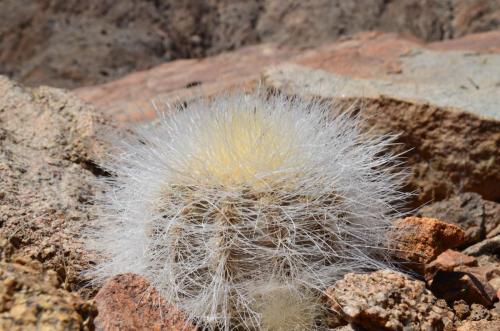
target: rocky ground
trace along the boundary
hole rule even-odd
[[[228,88],[253,88],[259,81],[262,88],[304,97],[326,99],[359,106],[368,123],[380,131],[401,133],[398,148],[408,150],[406,164],[412,172],[405,190],[417,192],[409,205],[409,217],[397,221],[397,225],[408,230],[408,236],[392,242],[404,272],[384,270],[363,274],[348,274],[324,292],[329,324],[332,330],[500,330],[500,114],[498,110],[500,91],[500,32],[488,32],[444,42],[424,43],[384,33],[364,33],[306,51],[281,47],[275,44],[257,45],[199,60],[178,60],[101,85],[68,91],[46,87],[28,88],[3,76],[0,80],[0,330],[182,330],[184,315],[159,297],[140,276],[128,274],[116,277],[100,288],[88,286],[82,272],[97,259],[86,251],[80,232],[97,217],[92,198],[98,193],[94,178],[110,175],[98,167],[109,148],[100,137],[103,132],[119,135],[126,126],[152,120],[154,114],[148,104],[149,99],[167,102],[189,102],[193,97],[208,96]]]
[[[272,42],[299,48],[317,46],[360,31],[375,29],[403,33],[428,41],[434,41],[460,37],[472,33],[496,29],[500,24],[500,2],[496,0],[444,0],[440,1],[420,0],[314,0],[310,1],[252,0],[166,0],[162,1],[136,0],[86,0],[1,0],[0,5],[0,73],[28,85],[37,86],[41,84],[69,88],[106,82],[137,70],[147,69],[164,62],[182,58],[199,58],[248,45]]]

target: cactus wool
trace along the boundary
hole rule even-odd
[[[210,100],[196,101],[174,114],[163,116],[155,127],[138,132],[133,138],[117,143],[118,151],[105,167],[113,175],[105,180],[104,212],[92,234],[94,245],[105,257],[94,273],[98,280],[120,273],[131,272],[142,275],[168,300],[184,311],[192,323],[211,330],[312,330],[321,325],[319,303],[320,292],[347,272],[383,266],[384,237],[394,213],[394,205],[401,197],[398,188],[402,175],[395,170],[396,156],[385,152],[394,137],[378,136],[362,130],[361,120],[350,112],[338,112],[334,115],[329,104],[255,92],[249,95],[241,94],[223,95]]]

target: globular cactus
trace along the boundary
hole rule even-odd
[[[395,211],[394,206],[403,196],[398,190],[402,176],[396,169],[397,157],[386,152],[394,137],[375,135],[363,129],[361,120],[350,112],[336,112],[329,104],[255,92],[251,94],[222,95],[211,100],[197,101],[171,115],[162,117],[156,126],[137,133],[136,138],[119,143],[119,151],[106,168],[113,176],[106,180],[106,193],[103,199],[104,214],[92,234],[96,246],[106,257],[93,273],[99,280],[123,272],[133,272],[144,276],[170,301],[186,312],[191,321],[209,329],[282,330],[310,330],[321,324],[317,317],[321,314],[319,299],[321,291],[347,272],[377,268],[384,265],[384,239]]]

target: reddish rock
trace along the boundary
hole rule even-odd
[[[466,51],[477,52],[500,53],[500,43],[498,38],[499,34],[498,31],[492,31],[490,32],[478,33],[451,40],[446,40],[434,42],[427,44],[427,48],[440,51]]]
[[[412,57],[417,53],[428,49],[441,52],[452,51],[465,51],[481,53],[500,53],[500,31],[474,34],[465,37],[426,44],[420,40],[409,37],[402,37],[396,34],[376,32],[363,32],[336,43],[330,43],[302,53],[293,59],[293,63],[313,69],[319,69],[338,74],[355,78],[374,79],[383,76],[389,76],[400,73],[402,69],[402,60],[406,57]]]
[[[428,281],[434,276],[437,271],[454,271],[456,267],[465,266],[477,266],[477,262],[475,258],[453,250],[449,249],[439,255],[435,260],[428,264],[425,268],[425,276]]]
[[[396,221],[397,236],[394,243],[394,247],[397,257],[407,262],[406,266],[418,272],[423,274],[425,269],[425,264],[430,262],[447,249],[456,247],[462,244],[464,240],[464,232],[459,227],[431,218],[408,217]]]
[[[344,76],[356,78],[373,78],[395,72],[395,68],[400,68],[400,63],[399,58],[401,54],[410,53],[413,48],[425,46],[423,42],[414,38],[402,38],[395,34],[375,32],[363,32],[337,43],[332,43],[321,46],[315,49],[304,52],[293,59],[293,63],[313,69],[319,69]]]
[[[82,98],[117,115],[119,119],[133,122],[145,120],[155,117],[150,101],[156,98],[172,101],[188,99],[193,96],[206,95],[222,91],[232,86],[246,85],[259,78],[264,68],[288,61],[315,69],[320,69],[355,78],[376,78],[382,75],[398,73],[400,65],[400,57],[408,55],[416,48],[428,47],[421,41],[411,37],[404,38],[393,33],[363,32],[337,42],[324,44],[318,48],[302,52],[292,48],[279,47],[275,44],[266,44],[255,46],[249,46],[233,51],[202,59],[179,60],[166,63],[145,71],[139,71],[105,84],[75,89],[73,92]],[[492,51],[492,46],[496,46],[500,52],[499,31],[464,37],[450,41],[428,44],[429,48],[441,51],[458,49],[481,52]]]
[[[475,273],[473,269],[468,270],[460,271],[437,271],[432,280],[430,286],[430,290],[438,297],[446,300],[446,301],[451,303],[458,300],[464,300],[470,304],[477,303],[490,308],[496,300],[496,293],[487,280]]]
[[[464,300],[470,304],[474,304],[478,303],[483,305],[489,307],[496,301],[496,291],[498,287],[493,286],[500,278],[500,270],[497,264],[493,263],[486,266],[478,266],[478,262],[476,258],[451,250],[447,250],[426,266],[425,271],[425,277],[433,293],[449,302]]]
[[[490,299],[494,302],[496,301],[496,291],[500,289],[500,263],[490,263],[485,265],[481,265],[476,267],[472,266],[460,266],[454,269],[457,271],[466,272],[474,275],[484,285]],[[490,286],[486,286],[487,283]]]
[[[157,330],[159,331],[196,330],[196,328],[186,322],[185,315],[174,307],[166,303],[144,278],[140,276],[132,274],[123,274],[110,279],[100,290],[95,298],[98,311],[98,315],[95,320],[96,329],[100,331],[129,330]]]
[[[128,122],[137,122],[150,120],[156,117],[157,111],[153,105],[154,101],[161,111],[163,104],[189,100],[191,97],[208,96],[225,91],[230,88],[252,86],[259,76],[264,67],[284,61],[298,52],[268,44],[246,47],[238,50],[199,60],[198,59],[180,60],[166,63],[149,70],[134,73],[113,82],[93,87],[85,87],[72,91],[83,99],[105,110],[121,121]]]
[[[469,321],[465,322],[460,326],[457,329],[457,331],[496,331],[500,330],[500,321],[496,320],[498,321]]]

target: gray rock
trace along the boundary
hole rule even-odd
[[[485,223],[486,237],[491,238],[500,235],[500,204],[492,201],[485,201],[484,210],[485,208]]]
[[[500,255],[500,234],[492,238],[484,240],[474,245],[469,247],[462,252],[468,255],[474,256],[487,255]]]

